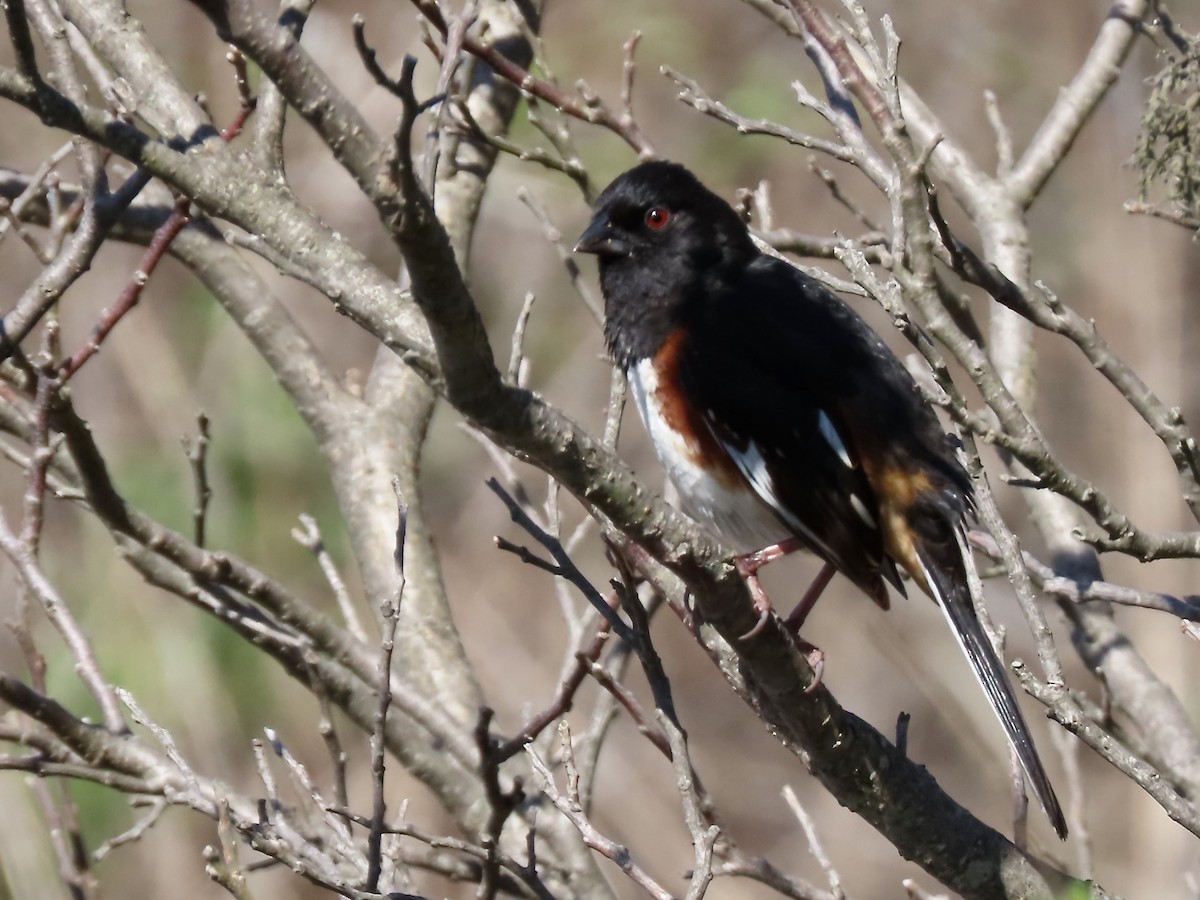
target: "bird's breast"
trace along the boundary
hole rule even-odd
[[[711,528],[720,538],[741,552],[750,552],[779,542],[792,535],[779,518],[757,495],[748,484],[736,465],[702,420],[703,411],[686,402],[679,388],[675,351],[670,340],[655,357],[640,360],[629,371],[630,389],[653,446],[686,510]]]

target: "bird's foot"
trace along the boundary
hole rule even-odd
[[[751,639],[763,631],[773,609],[770,599],[757,576],[758,570],[765,565],[804,547],[800,539],[790,538],[760,550],[736,557],[734,562],[738,572],[746,582],[752,596],[755,611],[759,613],[759,619],[751,629],[740,637],[741,640]]]
[[[795,636],[794,640],[798,649],[803,653],[813,672],[813,677],[811,681],[804,689],[804,693],[809,694],[814,692],[822,683],[825,661],[825,655],[822,649],[811,643]]]
[[[758,569],[767,563],[786,555],[803,545],[797,540],[789,540],[737,558],[735,564],[739,573],[744,579],[751,594],[755,611],[759,613],[759,618],[751,629],[738,638],[743,641],[753,639],[763,631],[774,609],[771,600],[757,575]],[[805,689],[805,693],[812,693],[822,682],[825,659],[825,654],[820,648],[800,637],[798,632],[808,614],[836,571],[832,565],[827,563],[795,608],[783,622],[798,650],[803,653],[813,671],[813,679]]]
[[[738,570],[745,580],[752,597],[754,610],[759,613],[759,617],[755,625],[748,631],[739,637],[739,640],[750,640],[761,633],[769,620],[773,607],[770,599],[757,576],[754,572],[745,572],[741,567],[741,557],[738,561]]]
[[[793,628],[793,621],[796,617],[795,612],[783,622],[797,648],[805,657],[813,671],[813,679],[805,688],[805,693],[812,693],[822,682],[825,660],[824,651],[798,635],[798,622]],[[772,611],[771,600],[755,574],[746,576],[747,585],[753,597],[755,610],[759,612],[759,619],[751,629],[739,637],[739,640],[749,640],[761,633],[769,619]],[[823,585],[818,577],[818,583],[814,584],[818,594]],[[810,588],[809,595],[814,591]]]

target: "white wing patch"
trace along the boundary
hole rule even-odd
[[[738,468],[750,483],[756,494],[774,510],[794,532],[829,559],[838,558],[823,540],[810,529],[785,506],[778,498],[775,486],[759,446],[753,441],[749,441],[746,447],[741,449],[722,443],[726,450],[734,460]]]
[[[857,495],[852,493],[850,496],[850,502],[851,506],[855,512],[871,529],[878,530],[878,524],[866,506]]]
[[[855,466],[844,443],[832,422],[824,411],[818,410],[818,427],[821,434],[846,467],[853,469]]]

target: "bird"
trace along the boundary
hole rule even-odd
[[[770,599],[757,580],[758,567],[796,549],[807,549],[825,561],[825,569],[786,622],[795,632],[833,572],[841,573],[884,610],[889,606],[888,584],[903,596],[902,571],[941,608],[1056,834],[1066,839],[1066,821],[1006,674],[975,612],[968,576],[967,524],[975,509],[971,479],[955,455],[955,445],[907,369],[871,327],[843,299],[786,261],[759,251],[739,213],[678,162],[646,161],[621,174],[602,191],[574,250],[595,255],[605,304],[604,337],[612,361],[624,372],[648,436],[685,510],[738,552],[737,569],[745,577],[762,620],[771,613]]]

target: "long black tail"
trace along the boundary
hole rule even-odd
[[[944,520],[936,538],[925,539],[917,532],[917,552],[927,581],[1001,724],[1041,805],[1060,839],[1067,838],[1067,826],[1062,810],[1039,756],[1004,669],[978,619],[971,599],[964,555],[970,553],[962,527],[951,525],[955,538],[946,541]]]

